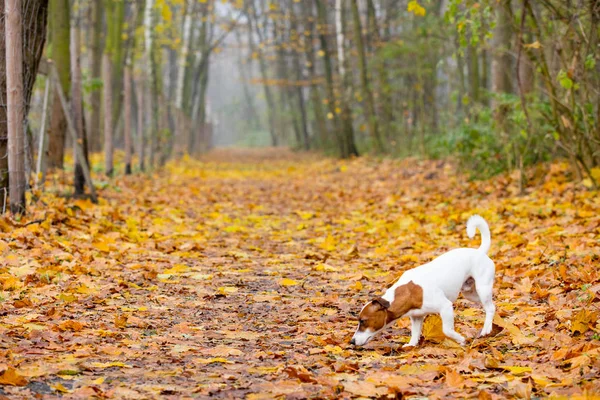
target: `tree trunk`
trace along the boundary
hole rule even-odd
[[[342,157],[346,158],[353,156],[358,156],[358,152],[354,140],[354,132],[350,107],[350,103],[352,95],[352,79],[349,73],[347,73],[347,60],[345,56],[345,21],[342,0],[336,0],[335,5],[335,20],[338,55],[338,66],[340,78],[342,83],[340,89],[341,94],[340,101],[341,105],[342,139],[343,146]]]
[[[30,100],[46,38],[46,27],[48,4],[48,0],[28,0],[21,3],[22,33],[22,52],[23,90],[24,104],[23,115],[26,116],[29,110]],[[0,108],[0,188],[9,188],[8,159],[8,125],[2,121],[7,121],[7,110],[4,106]],[[6,53],[5,30],[6,18],[0,18],[0,60],[6,60]],[[6,76],[6,62],[2,61],[0,65],[0,97],[6,98]],[[5,11],[5,0],[0,0],[0,13]]]
[[[501,0],[496,7],[497,23],[494,34],[494,51],[492,63],[492,92],[497,94],[504,93],[513,93],[512,82],[514,75],[512,69],[511,56],[509,52],[511,47],[511,25],[512,21],[510,13],[510,0]]]
[[[470,45],[468,48],[468,70],[469,92],[470,101],[472,105],[480,103],[480,79],[479,58],[476,46]]]
[[[92,0],[91,7],[91,41],[90,46],[89,69],[93,80],[101,80],[102,66],[102,47],[101,42],[103,30],[103,9],[102,0]],[[89,134],[90,151],[96,152],[101,151],[102,147],[101,113],[102,97],[102,91],[98,88],[94,86],[91,92],[89,101],[91,106],[89,124],[87,131]]]
[[[113,172],[113,117],[112,113],[113,109],[112,100],[112,68],[110,56],[106,51],[103,55],[102,71],[103,77],[104,119],[104,141],[105,163],[105,172],[107,176],[112,176]]]
[[[251,95],[248,83],[247,67],[244,65],[243,54],[241,50],[237,54],[238,69],[240,73],[242,81],[242,86],[245,102],[245,111],[246,117],[250,122],[251,127],[255,130],[260,129],[260,119],[254,103],[254,97]],[[241,37],[239,29],[235,29],[234,31],[236,38],[237,45],[241,48],[243,47],[243,43]]]
[[[82,148],[86,161],[89,166],[87,143],[84,124],[82,88],[82,81],[80,57],[80,2],[76,0],[73,10],[74,14],[71,26],[71,41],[70,45],[71,61],[71,75],[72,79],[71,90],[71,101],[72,113],[79,144]],[[75,165],[74,186],[76,195],[83,195],[85,187],[85,178],[80,160],[75,159]]]
[[[253,55],[257,54],[261,76],[266,100],[267,100],[267,111],[269,123],[269,127],[271,138],[271,142],[272,146],[278,146],[278,135],[276,129],[276,124],[274,112],[275,108],[275,104],[271,90],[268,84],[268,75],[266,62],[262,50],[256,48],[253,37],[253,26],[256,31],[256,34],[261,38],[260,28],[254,19],[256,18],[256,10],[254,6],[254,0],[251,0],[249,10],[247,10],[249,34],[249,44]]]
[[[305,52],[307,61],[308,77],[311,83],[310,90],[310,96],[313,110],[314,110],[317,134],[317,146],[323,148],[327,143],[327,125],[325,115],[323,109],[319,85],[317,83],[316,60],[315,51],[313,43],[314,33],[315,27],[313,13],[313,3],[304,5],[304,17],[306,25],[305,30],[306,34],[305,39]]]
[[[303,79],[303,75],[301,58],[299,50],[292,45],[291,50],[293,53],[293,66],[295,74],[296,86],[296,96],[300,114],[298,118],[300,126],[300,130],[302,134],[302,143],[304,150],[309,150],[310,146],[310,142],[306,109],[303,87],[302,83]],[[295,32],[299,32],[298,27],[297,16],[294,9],[294,5],[293,1],[289,1],[290,19],[290,31]],[[296,40],[300,40],[297,37]]]
[[[179,56],[175,102],[176,108],[180,110],[183,109],[184,97],[184,86],[186,74],[188,70],[187,66],[189,57],[189,52],[193,27],[192,20],[193,7],[196,2],[193,0],[187,0],[185,10],[183,28],[183,42],[181,52]]]
[[[145,121],[144,117],[146,114],[145,110],[144,93],[144,84],[142,79],[137,81],[136,87],[138,100],[137,127],[137,150],[139,161],[140,170],[143,171],[145,170]]]
[[[380,152],[384,150],[382,141],[379,134],[378,122],[375,110],[375,106],[373,94],[370,86],[367,67],[365,48],[362,33],[362,29],[358,7],[358,0],[352,0],[351,5],[354,24],[354,38],[359,58],[360,77],[364,99],[363,99],[365,106],[365,114],[369,128],[369,134],[375,145],[376,149]]]
[[[126,64],[124,71],[124,119],[124,135],[125,157],[125,174],[129,175],[132,171],[131,167],[132,157],[132,141],[131,137],[132,133],[132,103],[131,66]]]
[[[23,126],[24,116],[23,55],[22,19],[21,0],[6,0],[5,7],[5,17],[6,23],[5,32],[6,50],[5,57],[6,69],[7,103],[8,148],[10,202],[11,213],[18,215],[24,214],[26,209],[25,194],[26,185],[25,166],[25,136]]]
[[[333,76],[333,69],[330,51],[327,39],[327,26],[328,28],[327,12],[325,0],[315,0],[315,2],[317,9],[319,23],[317,28],[319,35],[321,50],[323,54],[327,93],[327,101],[329,112],[328,118],[332,119],[334,124],[334,131],[341,156],[346,158],[344,140],[341,133],[341,124],[336,111],[335,101],[336,101]]]
[[[50,28],[51,48],[52,58],[59,74],[61,84],[67,95],[70,91],[70,35],[69,0],[50,0]],[[49,136],[49,145],[48,166],[51,168],[63,168],[64,151],[67,125],[64,113],[56,93],[52,105],[52,109]]]
[[[394,118],[393,113],[393,100],[391,94],[390,82],[388,70],[382,57],[376,57],[376,77],[378,82],[381,112],[381,124],[382,130],[389,140],[391,137],[391,128],[390,126]],[[375,11],[375,6],[372,0],[367,0],[368,14],[374,42],[378,44],[381,40],[381,37]],[[373,44],[373,52],[376,53],[376,46]]]

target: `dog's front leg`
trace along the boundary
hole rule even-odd
[[[452,302],[446,299],[443,305],[440,310],[440,314],[442,321],[443,333],[448,337],[456,341],[461,345],[465,345],[465,338],[458,333],[454,329],[454,314]]]
[[[403,347],[416,346],[418,343],[421,336],[424,317],[410,317],[411,323],[411,338],[408,344],[403,345]]]

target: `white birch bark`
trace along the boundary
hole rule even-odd
[[[343,30],[342,15],[342,6],[343,8],[342,0],[335,0],[335,22],[336,34],[337,48],[338,68],[342,81],[345,74],[345,63],[344,42],[345,38]]]
[[[181,110],[183,107],[183,97],[185,78],[187,67],[187,62],[189,54],[192,32],[192,23],[191,19],[195,2],[194,0],[188,0],[187,2],[184,19],[183,30],[183,40],[181,53],[179,54],[176,93],[176,103],[175,101],[176,108]]]

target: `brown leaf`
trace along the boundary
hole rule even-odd
[[[451,387],[460,389],[464,387],[464,379],[461,375],[461,374],[452,369],[447,369],[446,372],[445,376],[446,382]]]
[[[14,368],[10,367],[4,371],[0,378],[0,385],[23,386],[27,385],[27,380],[22,376],[14,369]]]
[[[127,325],[128,318],[127,315],[122,314],[118,314],[116,315],[115,316],[115,320],[114,322],[116,327],[119,328],[125,328]]]
[[[84,327],[84,324],[74,320],[67,320],[69,321],[65,321],[58,325],[58,330],[63,331],[68,331],[77,332],[81,331]]]
[[[17,308],[31,307],[34,304],[27,298],[22,298],[24,299],[14,301],[13,304],[14,307]]]
[[[304,368],[300,366],[295,367],[289,366],[282,371],[287,373],[290,378],[297,378],[302,382],[311,383],[315,383],[317,382],[308,371]]]

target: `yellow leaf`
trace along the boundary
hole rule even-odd
[[[426,12],[426,11],[416,0],[412,0],[408,3],[407,7],[407,11],[413,13],[417,16],[425,16]]]
[[[128,368],[132,368],[132,366],[128,364],[126,364],[122,362],[108,362],[104,363],[100,362],[95,362],[90,364],[96,368],[106,368],[117,367]]]
[[[163,271],[162,274],[177,274],[186,272],[190,269],[187,265],[179,264],[178,264],[173,267],[169,269]]]
[[[514,375],[520,375],[527,372],[531,372],[533,368],[529,367],[513,366],[500,365],[499,368],[501,368],[507,371],[508,371]]]
[[[426,339],[435,343],[439,343],[443,342],[446,338],[442,328],[442,321],[439,315],[429,315],[426,319],[423,325],[423,335]]]
[[[350,285],[350,287],[349,288],[356,291],[359,291],[363,289],[363,285],[362,285],[361,281],[356,281],[354,284]]]
[[[227,358],[220,357],[217,357],[213,358],[208,358],[204,359],[204,358],[197,359],[195,360],[199,363],[205,364],[218,363],[233,364],[233,362],[226,359]]]
[[[279,281],[279,283],[280,285],[285,286],[294,286],[299,284],[299,282],[295,280],[287,278],[285,278]]]
[[[524,47],[527,48],[538,49],[542,47],[542,46],[539,41],[535,41],[535,42],[529,44],[525,44]]]
[[[63,393],[70,393],[73,391],[68,389],[65,386],[60,383],[57,383],[49,386],[53,387],[52,388],[58,392]]]
[[[586,309],[582,309],[579,313],[578,312],[572,320],[571,331],[574,334],[578,333],[582,334],[588,331],[591,328],[589,327],[594,325],[597,319],[597,314],[594,312]]]
[[[100,385],[105,382],[105,377],[100,377],[96,379],[91,382],[96,385]]]
[[[336,244],[337,244],[335,239],[330,233],[325,239],[325,240],[318,246],[327,251],[332,251],[336,249]]]
[[[226,295],[234,293],[238,291],[238,289],[237,287],[233,287],[229,286],[227,287],[219,287],[217,290],[218,293],[224,295]]]

